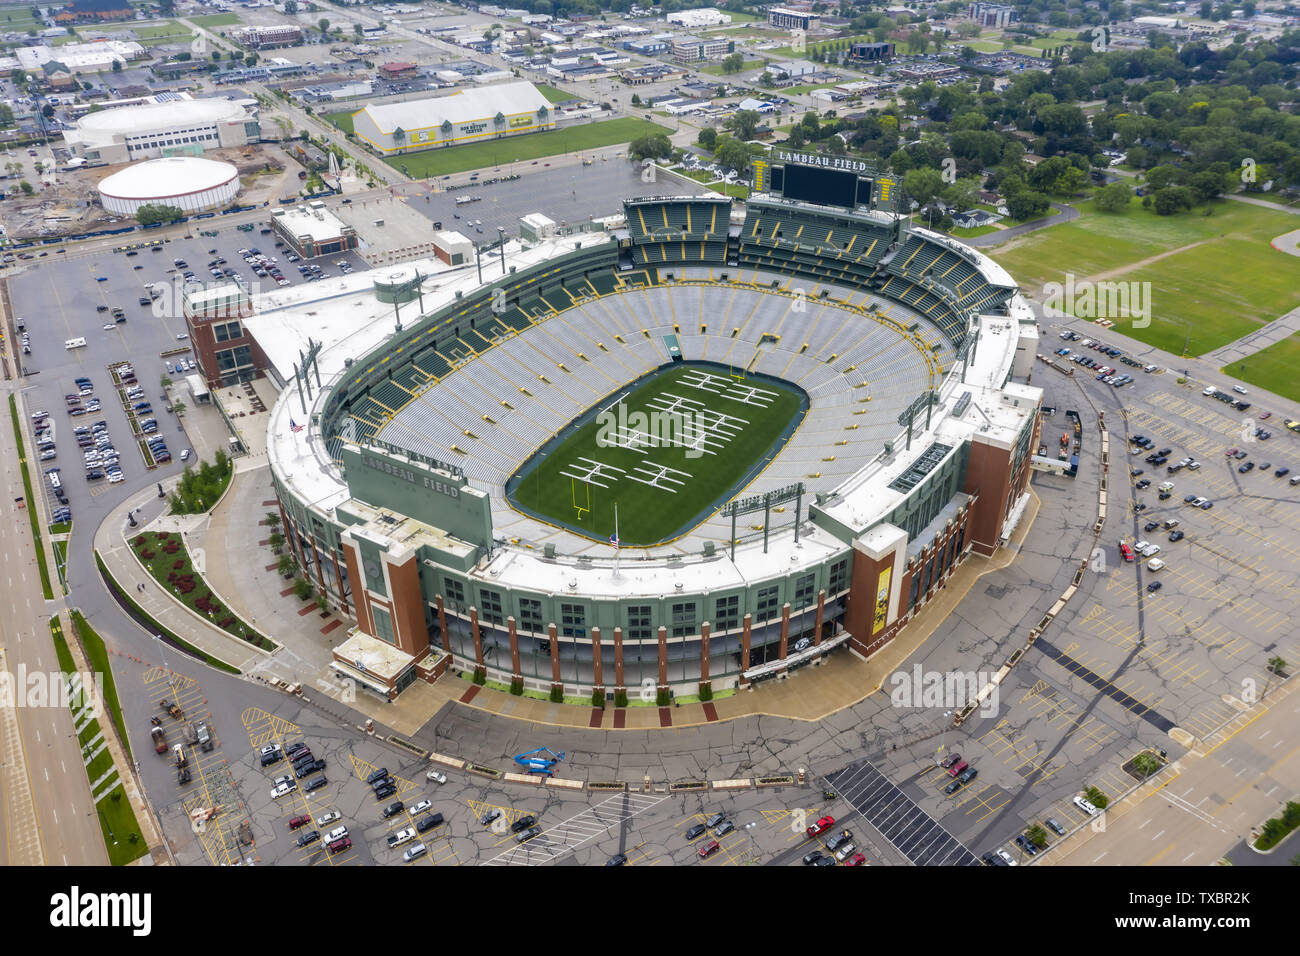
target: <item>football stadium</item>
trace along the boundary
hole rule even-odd
[[[1005,269],[969,247],[909,223],[896,184],[862,165],[827,169],[826,160],[777,153],[746,204],[721,196],[628,198],[604,228],[481,249],[467,262],[354,276],[341,293],[307,308],[274,305],[247,319],[283,388],[271,415],[267,450],[286,535],[299,560],[331,602],[355,622],[333,647],[334,671],[390,699],[415,680],[434,680],[449,669],[521,691],[659,701],[747,686],[846,653],[868,657],[889,643],[971,552],[989,556],[1008,540],[1026,506],[1032,453],[1037,448],[1041,391],[1027,383],[1038,340],[1034,317]]]

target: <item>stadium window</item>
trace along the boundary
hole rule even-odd
[[[544,628],[541,610],[541,602],[535,599],[519,598],[519,629],[535,633],[541,632]]]
[[[715,600],[714,624],[717,631],[724,631],[731,630],[737,627],[739,623],[739,597],[734,595],[727,597],[719,598]]]
[[[217,324],[213,325],[215,341],[219,342],[225,342],[242,336],[242,328],[238,321]]]
[[[563,636],[580,638],[586,637],[585,616],[585,609],[582,605],[574,604],[561,604],[561,632]]]
[[[695,633],[696,604],[692,601],[672,604],[672,612],[671,635],[675,637],[683,637]]]
[[[756,615],[758,622],[763,623],[775,617],[779,604],[779,587],[774,586],[767,588],[760,589],[758,593]]]
[[[393,630],[391,615],[389,611],[372,605],[371,612],[375,627],[375,636],[390,644],[396,644],[395,636]]]
[[[500,592],[480,588],[481,617],[488,622],[499,625],[504,623],[502,600]]]
[[[828,587],[828,594],[837,594],[848,587],[848,573],[849,561],[847,557],[838,561],[831,566]]]
[[[909,600],[908,608],[909,612],[915,605],[919,596],[920,574],[920,568],[913,571],[912,576]]]
[[[444,577],[444,585],[447,602],[452,606],[453,610],[458,610],[465,604],[464,587],[463,583],[449,577]]]
[[[651,611],[651,606],[645,605],[628,606],[627,613],[627,638],[631,641],[649,640],[652,636]]]
[[[794,609],[801,609],[810,605],[813,601],[815,593],[815,583],[816,577],[815,573],[809,573],[796,579],[795,586]]]

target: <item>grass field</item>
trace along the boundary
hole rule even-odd
[[[96,811],[104,837],[110,864],[114,866],[125,865],[146,854],[149,848],[143,839],[129,800],[125,796],[124,786],[120,781],[96,804]],[[75,673],[77,669],[63,634],[59,619],[56,615],[50,619],[50,630],[60,668],[65,673]],[[84,766],[88,780],[93,786],[114,768],[114,762],[110,751],[105,747]],[[77,734],[84,751],[101,735],[98,719],[89,719]],[[112,677],[105,675],[105,698]],[[91,661],[92,669],[98,668],[99,663]],[[107,708],[108,700],[100,702]]]
[[[557,103],[580,98],[575,94],[569,93],[546,84],[536,83],[535,87],[550,103]]]
[[[1116,330],[1175,353],[1199,355],[1233,341],[1300,304],[1300,259],[1272,249],[1268,240],[1295,227],[1293,216],[1244,203],[1223,201],[1213,204],[1207,217],[1200,209],[1184,215],[1161,217],[1134,202],[1125,214],[1096,213],[1089,202],[1079,204],[1081,219],[1016,240],[1006,251],[992,250],[991,254],[1028,290],[1035,293],[1045,282],[1064,282],[1067,272],[1079,279],[1123,269],[1109,279],[1150,283],[1151,323],[1147,328],[1134,328],[1128,321],[1117,321]],[[1166,257],[1131,269],[1125,267],[1162,254]]]
[[[219,13],[207,15],[186,17],[191,23],[204,28],[210,28],[238,25],[241,21],[237,13]]]
[[[320,118],[327,122],[332,124],[345,133],[350,133],[354,132],[353,122],[352,118],[354,113],[359,111],[360,107],[357,109],[351,109],[324,114],[320,114]]]
[[[780,449],[772,447],[800,412],[801,398],[795,391],[766,379],[733,379],[723,367],[685,363],[646,381],[541,456],[540,463],[524,476],[509,498],[518,506],[594,539],[606,540],[613,534],[617,504],[620,542],[624,547],[645,546],[672,538],[703,521],[719,502],[735,494],[741,481]],[[665,412],[676,397],[696,404],[680,403],[686,412]],[[661,466],[672,470],[656,481],[653,477]],[[604,466],[598,474],[591,471],[591,461]],[[698,438],[703,451],[688,447]],[[764,390],[752,395],[749,388]]]
[[[406,166],[408,175],[418,179],[478,169],[518,161],[523,161],[626,143],[652,133],[671,134],[669,128],[642,119],[620,118],[560,129],[473,144],[421,151],[385,158],[385,162],[398,169]]]
[[[15,395],[11,394],[9,398],[15,442],[20,451],[19,461],[24,485],[26,507],[34,540],[37,562],[42,584],[43,595],[46,600],[52,600],[54,595],[49,576],[48,567],[41,536],[39,513],[39,504],[34,495],[26,457],[23,451],[23,443]]]
[[[1223,367],[1223,373],[1291,400],[1300,401],[1300,380],[1295,371],[1300,365],[1300,334],[1293,335],[1250,356],[1242,361]]]

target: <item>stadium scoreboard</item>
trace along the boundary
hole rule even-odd
[[[802,153],[774,148],[766,159],[756,163],[755,191],[774,193],[790,200],[851,209],[862,207],[893,206],[897,191],[892,178],[879,176],[871,163],[851,157]]]

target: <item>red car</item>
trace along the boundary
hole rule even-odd
[[[953,752],[943,759],[940,765],[944,768],[950,768],[955,763],[961,760],[961,756],[958,752]]]
[[[1233,447],[1224,452],[1226,457],[1231,457],[1237,454],[1239,448]]]
[[[830,828],[834,826],[835,822],[834,818],[830,816],[826,816],[821,818],[814,824],[806,828],[807,837],[815,837]]]
[[[329,844],[329,848],[332,854],[337,854],[350,848],[352,844],[350,837],[344,837]]]
[[[959,761],[948,770],[950,776],[955,777],[959,776],[964,771],[968,768],[968,763],[965,761]]]
[[[295,830],[302,826],[309,824],[311,821],[311,817],[305,814],[292,817],[288,822],[288,826],[290,830]]]
[[[866,864],[866,856],[860,852],[855,854],[843,864],[846,866],[861,866]]]
[[[712,840],[699,848],[697,852],[700,858],[706,858],[715,852],[720,849],[720,843],[716,840]]]

